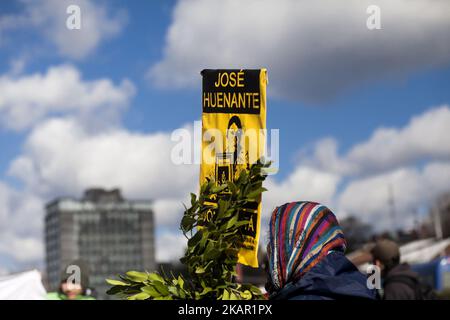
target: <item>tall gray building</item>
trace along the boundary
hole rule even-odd
[[[110,287],[105,282],[105,278],[110,278],[130,270],[147,270],[151,271],[155,269],[153,217],[151,202],[147,201],[135,201],[125,200],[118,189],[107,191],[100,189],[88,189],[82,199],[61,198],[46,204],[45,229],[46,258],[48,285],[50,290],[57,290],[60,282],[61,273],[68,264],[76,259],[84,260],[89,268],[89,279],[90,287],[94,288],[98,299],[109,299],[105,292]]]

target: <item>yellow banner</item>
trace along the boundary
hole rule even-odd
[[[202,106],[202,154],[200,174],[200,184],[204,183],[208,177],[213,177],[218,185],[228,181],[234,181],[238,177],[241,170],[247,170],[250,164],[254,163],[264,155],[266,140],[266,97],[267,75],[266,69],[250,70],[245,69],[237,70],[218,70],[206,69],[201,72],[203,79]],[[246,240],[238,256],[238,262],[253,267],[258,267],[257,254],[260,231],[261,201],[260,201],[247,209],[244,216],[251,221],[245,230]]]

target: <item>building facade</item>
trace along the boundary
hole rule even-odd
[[[446,193],[439,196],[434,206],[431,211],[431,215],[434,221],[435,233],[437,238],[444,239],[450,237],[450,193]]]
[[[154,249],[154,229],[152,205],[150,201],[135,201],[125,200],[118,189],[107,191],[100,189],[88,189],[82,199],[61,198],[46,204],[45,228],[46,260],[48,287],[50,291],[57,290],[65,267],[76,259],[81,259],[86,263],[89,269],[89,285],[94,291],[98,299],[106,299],[111,298],[105,293],[109,286],[104,280],[108,278],[115,278],[117,274],[132,270],[145,270],[152,271],[156,268]]]

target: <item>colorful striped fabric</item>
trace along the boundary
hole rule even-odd
[[[331,250],[345,252],[346,242],[341,227],[340,227],[334,214],[326,207],[317,203],[304,201],[288,203],[276,208],[273,212],[271,218],[270,223],[268,251],[269,269],[273,287],[276,290],[283,288],[287,283],[296,281],[325,257]]]

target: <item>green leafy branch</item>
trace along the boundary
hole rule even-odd
[[[262,294],[258,288],[250,284],[240,284],[235,281],[238,252],[244,244],[247,237],[243,231],[249,225],[250,220],[244,219],[242,213],[250,206],[260,200],[261,194],[267,190],[261,186],[265,178],[263,170],[269,167],[270,163],[265,164],[258,162],[251,166],[248,171],[242,170],[237,180],[233,182],[229,181],[221,185],[217,185],[215,181],[211,180],[202,185],[198,197],[191,192],[191,206],[186,208],[180,224],[180,229],[188,240],[185,255],[179,260],[187,267],[189,278],[185,279],[181,276],[176,277],[172,274],[169,276],[155,272],[150,273],[146,272],[129,271],[124,275],[119,275],[120,280],[106,280],[112,286],[107,293],[131,300],[162,299],[208,299],[237,300],[262,299]]]

